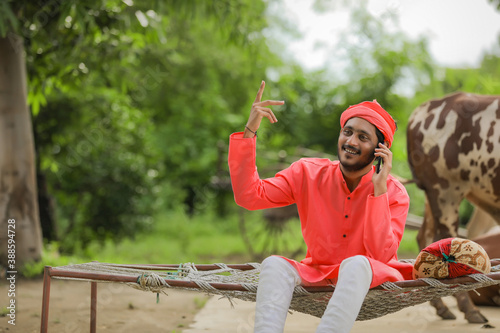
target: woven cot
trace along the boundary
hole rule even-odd
[[[195,265],[190,263],[178,265],[127,265],[92,262],[83,264],[45,268],[41,332],[47,332],[50,285],[50,278],[82,280],[92,282],[91,301],[91,332],[95,332],[96,302],[96,282],[112,282],[125,283],[134,288],[157,293],[165,293],[165,289],[170,288],[203,291],[211,295],[222,295],[230,300],[234,298],[249,301],[255,301],[260,268],[260,264],[254,263],[235,265],[218,264],[206,265]],[[439,280],[431,278],[394,282],[388,282],[369,290],[356,320],[369,320],[415,305],[439,298],[500,283],[500,259],[492,259],[492,274],[474,274],[458,278]],[[334,290],[334,286],[308,287],[297,286],[289,309],[318,317],[321,317]],[[414,259],[403,261],[413,263]]]

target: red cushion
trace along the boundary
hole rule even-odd
[[[459,238],[447,238],[433,243],[422,250],[416,259],[413,270],[413,279],[429,277],[438,279],[449,278],[453,278],[466,275],[478,273],[488,274],[491,270],[490,260],[485,250],[478,244],[470,240]]]

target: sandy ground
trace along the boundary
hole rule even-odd
[[[201,293],[178,290],[168,290],[168,296],[160,295],[160,302],[156,304],[156,294],[136,290],[126,285],[113,283],[98,283],[97,314],[97,332],[139,333],[180,332],[192,323],[195,315],[205,303],[208,297]],[[49,332],[74,333],[89,332],[90,304],[90,283],[79,281],[71,281],[52,279],[49,318]],[[0,333],[7,333],[15,332],[24,333],[40,332],[40,322],[42,302],[42,280],[34,281],[16,281],[16,326],[8,324],[10,317],[0,317]],[[4,308],[9,301],[8,292],[8,286],[3,280],[0,284],[0,308]]]
[[[489,324],[494,328],[483,328],[483,324],[468,324],[458,310],[453,297],[445,298],[446,303],[459,319],[451,321],[443,321],[435,315],[435,310],[428,303],[404,309],[396,313],[372,320],[355,323],[351,333],[400,333],[404,332],[408,333],[423,332],[429,333],[448,332],[464,333],[469,332],[500,332],[500,308],[481,307],[482,312],[489,320]],[[231,308],[227,300],[214,297],[209,300],[204,308],[195,316],[195,322],[183,333],[235,333],[253,333],[254,303],[235,300],[235,308]],[[318,318],[296,312],[288,315],[285,329],[285,333],[299,333],[314,332],[319,322]]]
[[[160,302],[156,304],[156,294],[139,291],[121,284],[98,283],[98,303],[97,326],[98,332],[143,333],[173,332],[196,333],[240,333],[253,332],[254,304],[234,299],[234,309],[227,300],[216,297],[208,297],[201,293],[168,289],[168,296],[160,295]],[[458,310],[452,297],[444,299],[459,319],[452,321],[443,321],[435,315],[434,309],[427,304],[418,305],[384,317],[364,322],[356,322],[352,333],[364,332],[394,332],[500,332],[500,308],[481,307],[482,313],[487,317],[494,328],[482,328],[483,325],[468,324]],[[49,324],[49,332],[75,333],[89,331],[90,286],[89,282],[59,280],[53,279],[51,289]],[[16,326],[8,324],[9,317],[0,317],[0,333],[18,332],[26,333],[39,332],[42,294],[42,281],[16,281]],[[285,332],[290,333],[313,332],[320,319],[298,313],[293,313],[288,316]],[[8,286],[3,280],[0,284],[0,307],[4,308],[8,301]]]

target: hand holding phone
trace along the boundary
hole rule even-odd
[[[374,196],[378,196],[383,194],[387,192],[387,178],[391,170],[392,166],[392,153],[389,148],[385,144],[385,142],[379,142],[376,151],[376,164],[375,171],[372,177],[372,181],[374,185]]]

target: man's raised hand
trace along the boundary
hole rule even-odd
[[[283,105],[284,101],[269,100],[261,101],[265,86],[265,82],[263,80],[251,109],[249,118],[245,127],[244,136],[246,138],[253,137],[257,131],[263,118],[268,118],[271,123],[275,123],[278,121],[271,109],[266,106],[273,105]]]

